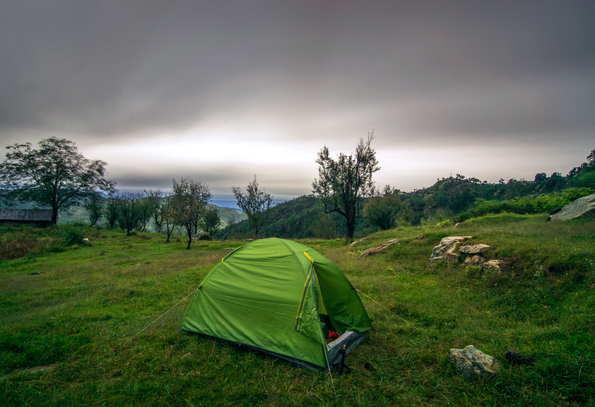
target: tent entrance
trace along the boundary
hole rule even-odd
[[[345,333],[331,343],[327,344],[327,352],[330,366],[341,361],[341,351],[345,345],[346,356],[354,349],[365,339],[369,336],[369,332],[361,333],[346,331]]]

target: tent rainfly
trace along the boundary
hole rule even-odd
[[[230,253],[211,269],[199,287],[188,308],[181,324],[181,329],[225,340],[276,356],[311,369],[324,369],[340,361],[343,347],[347,354],[369,335],[371,322],[363,305],[354,288],[340,270],[328,259],[313,249],[296,242],[274,238],[253,241],[238,248]],[[340,337],[327,344],[330,330],[338,333]]]

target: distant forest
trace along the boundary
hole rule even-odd
[[[546,213],[563,206],[578,198],[595,193],[595,149],[589,155],[586,162],[574,168],[565,176],[557,172],[550,175],[543,173],[536,174],[533,180],[500,179],[498,183],[490,183],[458,174],[454,177],[438,179],[435,184],[427,188],[406,192],[386,188],[383,194],[361,200],[361,216],[357,221],[355,237],[359,238],[383,229],[407,225],[442,224],[447,225],[463,221],[469,218],[494,213],[506,212],[526,214],[535,213]],[[317,198],[308,194],[277,205],[271,209],[270,217],[260,233],[260,237],[303,238],[337,238],[345,235],[345,219],[336,213],[325,214]],[[214,239],[241,239],[250,237],[250,228],[246,220],[228,226],[215,235]],[[380,215],[387,215],[390,223],[382,225],[373,214],[383,211]]]

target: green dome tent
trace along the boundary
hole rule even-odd
[[[253,348],[310,368],[325,368],[340,360],[343,347],[349,352],[354,348],[370,333],[371,322],[361,301],[353,287],[341,271],[328,259],[316,251],[302,244],[282,239],[272,238],[252,242],[238,248],[230,253],[211,269],[203,281],[188,308],[180,329],[226,340]],[[324,331],[335,330],[341,336],[327,345]]]

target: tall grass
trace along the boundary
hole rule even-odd
[[[54,239],[44,250],[34,249],[23,257],[0,261],[0,405],[196,405],[292,406],[387,405],[583,405],[595,402],[595,364],[593,311],[595,304],[595,221],[545,222],[546,215],[498,215],[467,221],[458,228],[409,227],[380,232],[351,247],[338,240],[329,241],[311,240],[303,241],[336,262],[359,291],[375,327],[371,337],[346,358],[353,373],[329,379],[325,373],[304,370],[277,359],[178,330],[188,299],[151,325],[159,317],[193,291],[213,265],[241,242],[198,242],[186,251],[184,242],[165,244],[159,235],[125,236],[120,233],[81,227],[76,232],[89,239],[89,244],[65,244],[63,231],[3,230],[3,239],[10,241]],[[477,266],[428,262],[432,247],[447,235],[471,235],[469,242],[490,244],[489,256],[506,262],[502,274],[483,273]],[[500,372],[491,380],[460,376],[447,359],[449,350],[471,344],[500,360]],[[534,356],[535,366],[512,366],[502,357],[508,349]],[[395,238],[402,239],[384,251],[361,259],[358,255],[368,247]]]

